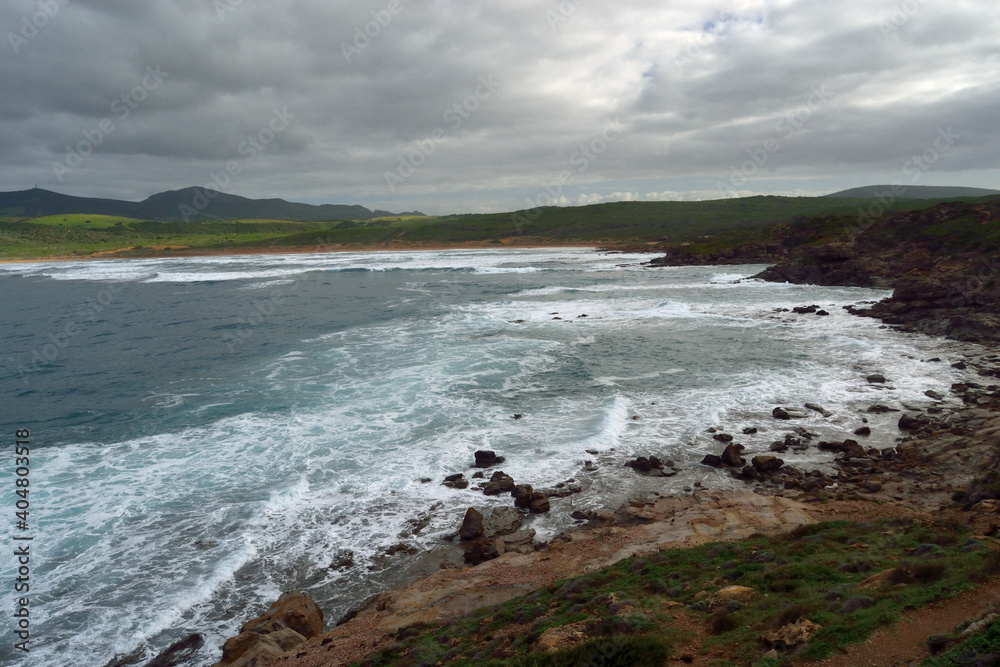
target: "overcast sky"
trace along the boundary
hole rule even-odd
[[[701,199],[750,194],[821,194],[870,183],[1000,187],[1000,17],[994,0],[754,0],[663,2],[651,0],[375,0],[4,0],[0,5],[0,191],[42,187],[69,194],[139,200],[163,190],[214,183],[229,194],[435,213],[514,210],[536,204],[576,204],[627,199]]]

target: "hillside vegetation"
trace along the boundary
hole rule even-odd
[[[231,220],[164,222],[113,216],[70,213],[33,218],[0,218],[0,258],[82,257],[97,254],[123,256],[275,250],[344,249],[425,247],[434,245],[489,244],[524,245],[592,244],[623,249],[656,249],[673,244],[691,244],[708,249],[767,238],[772,227],[807,218],[841,218],[848,221],[873,201],[826,197],[804,198],[763,196],[698,202],[622,202],[580,207],[547,207],[511,213],[434,216],[403,214],[351,220],[299,221],[246,218]],[[931,207],[938,200],[902,200],[892,203],[893,212]]]

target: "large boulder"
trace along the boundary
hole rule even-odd
[[[459,535],[462,540],[471,540],[484,536],[484,515],[474,508],[468,508],[461,527],[459,531]]]
[[[725,465],[733,467],[740,467],[744,465],[744,461],[741,455],[742,450],[742,446],[734,443],[729,443],[720,458]]]
[[[531,485],[525,484],[517,485],[511,490],[511,495],[514,499],[515,507],[524,508],[529,507],[531,499],[533,495],[533,489]]]
[[[485,486],[483,490],[484,494],[489,496],[512,492],[516,485],[513,478],[502,471],[497,471],[492,475],[490,480]]]
[[[782,459],[772,456],[761,455],[753,458],[752,460],[752,464],[755,469],[760,472],[772,472],[778,470],[783,466],[784,462]]]
[[[293,651],[308,639],[318,635],[323,631],[324,620],[322,611],[310,597],[298,591],[284,593],[263,615],[243,623],[240,634],[227,640],[223,646],[223,659],[212,667],[255,667],[269,663]]]
[[[506,458],[502,457],[498,457],[494,451],[484,450],[475,451],[475,462],[474,467],[481,468],[489,468],[504,462]]]
[[[550,511],[550,503],[547,496],[537,491],[533,493],[533,495],[529,504],[529,508],[532,513],[546,513]]]
[[[492,508],[481,525],[484,536],[491,539],[496,537],[510,535],[518,531],[522,524],[524,515],[516,509],[507,507]]]

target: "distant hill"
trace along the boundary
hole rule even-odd
[[[1000,190],[993,190],[980,188],[939,186],[905,186],[905,191],[896,197],[900,199],[943,199],[965,197],[982,197],[994,195],[1000,195]],[[887,185],[877,185],[854,188],[827,195],[827,197],[865,199],[873,199],[892,191],[893,186]]]
[[[156,194],[141,202],[75,197],[37,188],[23,191],[0,193],[0,217],[32,218],[54,215],[77,214],[107,215],[166,222],[178,222],[247,219],[268,219],[307,222],[365,219],[397,215],[390,212],[378,210],[373,211],[359,205],[314,205],[290,202],[280,199],[251,199],[218,192],[215,197],[207,198],[202,188],[188,188]]]

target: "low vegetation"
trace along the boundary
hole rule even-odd
[[[777,665],[792,656],[797,664],[823,659],[895,622],[904,610],[921,607],[959,594],[1000,573],[1000,557],[970,536],[963,525],[942,522],[927,524],[904,519],[870,523],[832,522],[815,524],[778,537],[756,536],[741,542],[713,544],[630,559],[584,577],[562,581],[497,607],[484,609],[439,626],[416,626],[399,631],[396,644],[360,663],[364,667],[396,665],[484,665],[505,666],[598,664],[605,665],[662,665],[669,655],[677,656],[676,646],[695,646],[694,651],[715,660],[718,665]],[[779,658],[765,657],[771,648],[762,637],[803,618],[821,627],[803,644],[779,648]],[[998,650],[999,627],[994,626],[977,640],[975,651]],[[557,643],[559,650],[541,651],[539,645],[549,643],[559,627],[582,641]],[[733,585],[752,590],[741,597],[728,599],[717,592]],[[934,662],[943,665],[972,663]]]
[[[357,248],[391,245],[395,247],[465,243],[488,244],[587,244],[611,246],[622,249],[657,249],[672,244],[685,244],[691,254],[699,254],[769,237],[774,227],[793,224],[819,225],[817,240],[840,234],[871,201],[824,197],[788,197],[762,196],[697,202],[622,202],[580,207],[545,207],[511,213],[434,216],[401,215],[361,220],[302,222],[251,219],[193,222],[163,222],[87,214],[70,214],[31,218],[0,218],[0,257],[15,258],[74,256],[108,253],[123,256],[141,256],[174,252],[214,252],[227,250]],[[894,210],[911,210],[930,207],[938,200],[899,200],[892,205]]]

